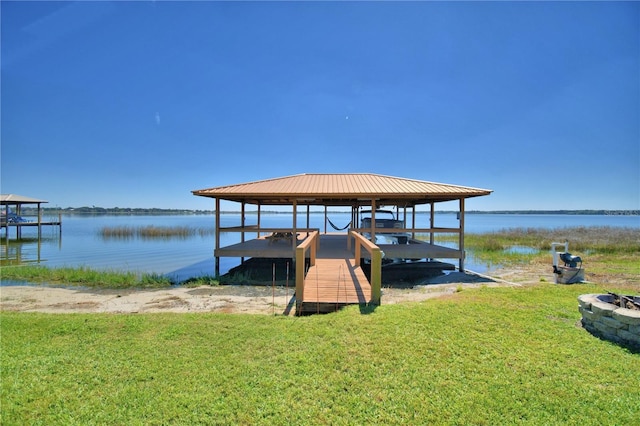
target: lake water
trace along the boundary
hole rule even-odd
[[[213,253],[215,238],[210,234],[202,236],[197,233],[189,238],[149,239],[132,238],[128,239],[103,238],[100,232],[104,227],[128,226],[133,227],[152,225],[166,227],[185,227],[213,231],[216,219],[211,215],[135,216],[78,216],[72,215],[62,217],[62,231],[60,235],[57,227],[43,227],[42,240],[38,241],[36,229],[25,228],[22,232],[22,241],[15,242],[15,230],[11,230],[8,244],[2,231],[2,267],[20,263],[38,263],[52,267],[67,266],[72,267],[83,266],[99,269],[165,274],[180,281],[190,277],[214,274],[214,264]],[[500,214],[466,214],[465,219],[465,230],[469,233],[485,233],[507,228],[544,228],[549,229],[579,226],[604,226],[640,228],[640,216]],[[262,214],[261,223],[263,227],[292,227],[292,217],[288,214]],[[436,213],[435,225],[439,227],[458,227],[458,221],[455,213]],[[350,220],[349,213],[329,213],[329,219],[338,227],[344,227]],[[223,214],[221,218],[222,227],[240,225],[240,214]],[[324,214],[310,214],[310,227],[325,230]],[[220,245],[225,246],[240,241],[240,233],[222,233]],[[240,260],[231,258],[221,258],[221,274],[237,265]],[[465,263],[466,268],[479,272],[487,271],[487,265],[475,264],[470,257]],[[416,227],[428,228],[428,214],[418,214]],[[306,215],[299,215],[298,227],[306,227]],[[256,215],[248,214],[246,224],[256,224]],[[327,232],[335,231],[328,224]],[[11,284],[2,280],[3,285]]]

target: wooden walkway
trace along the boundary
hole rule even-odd
[[[303,303],[302,310],[306,312],[326,311],[336,307],[340,307],[350,304],[368,304],[371,300],[371,286],[361,268],[355,265],[355,259],[322,259],[318,258],[315,265],[310,267],[306,275],[304,293],[302,299]]]
[[[371,300],[371,286],[360,266],[355,266],[355,261],[353,251],[347,249],[347,239],[345,234],[322,234],[320,238],[320,243],[315,265],[309,267],[305,277],[304,293],[301,298],[302,302],[301,313],[330,312],[350,304],[368,304]]]

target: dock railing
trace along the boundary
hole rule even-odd
[[[319,244],[319,236],[320,234],[318,230],[310,232],[309,237],[297,246],[295,251],[296,273],[296,279],[295,283],[296,289],[296,302],[299,308],[303,300],[306,266],[306,253],[309,251],[310,266],[314,266],[316,262],[316,257]]]
[[[358,232],[351,230],[350,229],[348,242],[350,242],[352,237],[355,242],[355,265],[360,267],[361,257],[361,250],[363,248],[369,252],[371,259],[371,267],[370,278],[372,303],[379,305],[381,300],[381,287],[382,265],[382,260],[383,254],[382,250],[368,239]]]

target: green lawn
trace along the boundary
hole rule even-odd
[[[1,348],[1,425],[44,424],[319,424],[591,424],[632,425],[640,419],[640,355],[611,343],[597,339],[575,325],[579,320],[577,295],[602,291],[601,287],[591,284],[565,286],[543,283],[523,288],[481,288],[419,303],[382,306],[365,315],[355,306],[334,314],[302,317],[214,314],[151,314],[141,315],[0,313]]]

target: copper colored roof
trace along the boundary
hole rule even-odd
[[[47,203],[47,201],[32,198],[14,194],[0,194],[0,204],[3,205],[31,204]]]
[[[375,198],[378,204],[400,204],[413,205],[454,200],[465,198],[488,195],[492,192],[491,190],[373,174],[355,173],[353,174],[303,174],[191,191],[194,195],[253,204],[274,205],[291,205],[295,199],[298,204],[323,205],[367,205]]]

